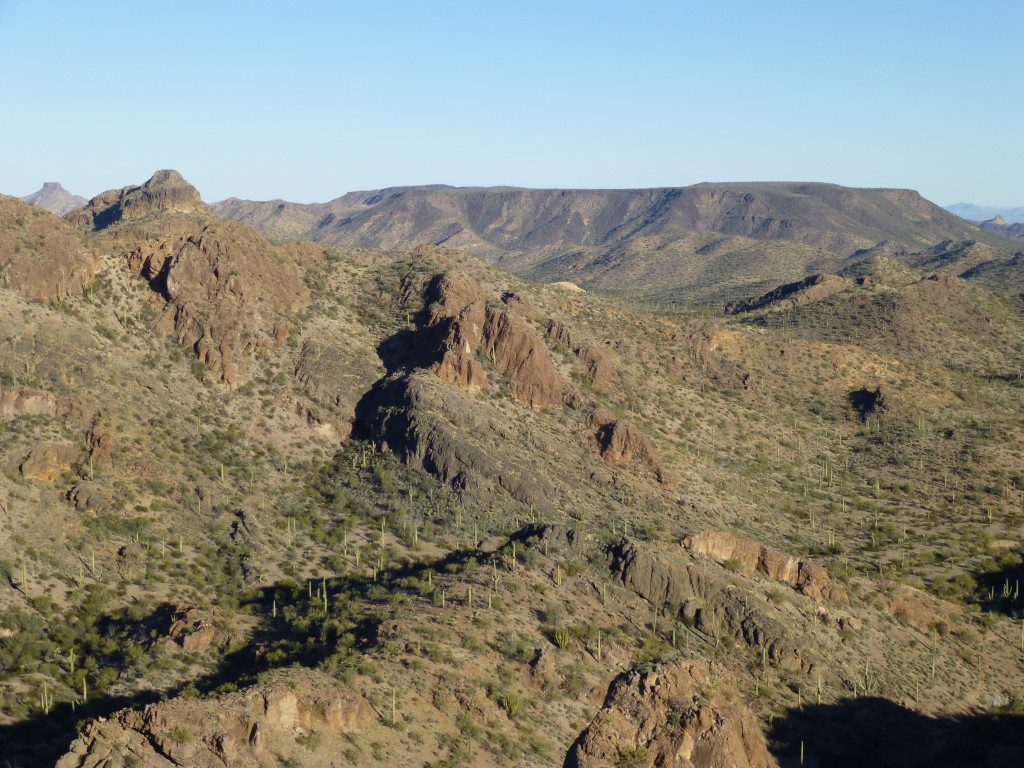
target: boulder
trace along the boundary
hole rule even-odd
[[[40,482],[51,483],[55,482],[65,473],[70,471],[79,458],[80,454],[79,450],[71,446],[55,443],[43,443],[34,447],[20,466],[20,471],[26,479]]]

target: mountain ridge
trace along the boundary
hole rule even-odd
[[[912,190],[851,188],[816,182],[734,182],[629,190],[593,190],[426,186],[388,188],[347,193],[326,203],[302,205],[284,201],[258,202],[233,198],[210,205],[216,214],[248,223],[272,239],[306,238],[332,245],[392,249],[411,248],[423,243],[463,249],[529,279],[545,281],[569,280],[588,288],[649,291],[670,288],[689,298],[739,298],[771,283],[800,279],[812,272],[840,270],[861,253],[889,242],[905,253],[919,253],[945,242],[981,243],[996,249],[996,259],[1010,260],[1014,243],[949,213]]]

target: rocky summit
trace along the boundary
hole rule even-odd
[[[429,187],[359,193],[319,207],[227,201],[210,207],[179,173],[164,169],[144,182],[102,193],[62,218],[16,198],[0,197],[0,752],[11,765],[71,768],[290,766],[578,766],[582,768],[1017,765],[1023,760],[1024,400],[1024,318],[1019,257],[1006,243],[905,190],[850,190],[825,184],[717,185],[613,193]]]
[[[85,206],[88,201],[83,197],[71,193],[64,189],[59,182],[45,182],[40,190],[30,195],[19,198],[25,202],[41,207],[58,216],[62,216],[71,211]]]

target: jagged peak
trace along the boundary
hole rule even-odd
[[[99,230],[125,220],[138,219],[148,215],[163,212],[184,213],[207,210],[197,189],[184,179],[180,172],[170,169],[157,170],[142,186],[133,185],[117,190],[109,190],[93,198],[84,209],[72,212],[67,218],[69,222],[80,229]]]

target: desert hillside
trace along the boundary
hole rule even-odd
[[[1018,267],[1001,243],[910,192],[807,185],[715,185],[613,194],[419,188],[343,198],[321,207],[227,201],[209,207],[177,171],[160,171],[144,183],[102,193],[62,219],[14,198],[0,199],[0,754],[12,765],[69,768],[281,766],[578,766],[582,767],[1005,766],[1024,760],[1024,600],[1020,593],[1024,523],[1024,300],[989,290],[985,277],[1013,286]],[[625,252],[721,255],[715,270],[686,284],[679,271],[639,259],[599,272]],[[785,268],[745,273],[740,253],[769,255]],[[563,269],[571,242],[583,267]]]
[[[569,280],[588,288],[612,290],[651,299],[725,301],[815,272],[837,272],[881,248],[908,265],[941,258],[932,268],[957,276],[981,262],[1002,265],[1020,248],[1011,240],[957,217],[910,190],[849,188],[821,183],[706,183],[688,187],[628,190],[547,190],[504,188],[409,187],[350,193],[324,204],[302,205],[282,201],[258,202],[230,199],[212,206],[218,215],[249,223],[274,240],[305,238],[329,244],[385,249],[408,248],[429,244],[461,249],[527,278],[546,282]],[[1005,283],[976,274],[972,277],[993,288],[1006,289]],[[1020,291],[1024,283],[1014,269],[1014,286]]]

